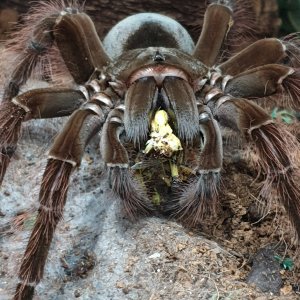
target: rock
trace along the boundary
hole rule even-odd
[[[275,259],[275,255],[276,255],[274,250],[272,246],[268,246],[259,250],[253,258],[253,263],[251,271],[247,278],[247,283],[253,284],[257,287],[263,292],[268,292],[274,294],[280,294],[280,289],[282,285],[282,281],[280,271],[281,270],[280,263]]]

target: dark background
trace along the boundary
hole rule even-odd
[[[101,38],[106,34],[109,29],[120,20],[129,15],[140,12],[159,12],[174,18],[182,24],[188,30],[196,41],[201,29],[203,14],[207,5],[207,0],[198,1],[192,0],[151,0],[147,1],[133,0],[127,0],[123,1],[115,0],[86,0],[85,5],[85,11],[91,16],[95,23],[99,34]],[[257,34],[261,37],[277,35],[281,21],[278,16],[278,6],[276,0],[251,0],[247,1],[241,0],[235,1],[237,10],[241,8],[244,9],[243,14],[250,18],[255,20],[257,30]],[[2,0],[0,3],[0,32],[5,32],[10,27],[9,23],[11,24],[19,19],[22,14],[26,13],[32,4],[31,2],[25,2],[22,0]]]

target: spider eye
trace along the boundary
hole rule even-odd
[[[161,62],[165,61],[165,58],[163,54],[162,54],[157,50],[153,59],[153,61],[157,62]]]

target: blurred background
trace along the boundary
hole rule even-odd
[[[186,0],[183,2],[180,0],[151,0],[147,1],[133,0],[126,0],[122,1],[116,0],[85,0],[85,11],[91,16],[95,23],[100,37],[103,37],[108,30],[110,28],[121,19],[129,15],[139,12],[160,12],[174,18],[185,26],[196,40],[201,28],[201,20],[206,6],[208,2],[207,0],[198,1],[192,0]],[[234,2],[244,10],[244,14],[255,21],[257,30],[260,37],[278,35],[279,31],[284,32],[300,31],[300,19],[299,15],[300,9],[300,0],[235,0]],[[19,21],[21,15],[27,12],[33,3],[21,0],[0,0],[0,38],[5,39],[8,31],[12,28],[15,22]]]

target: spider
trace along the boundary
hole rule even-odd
[[[85,147],[96,134],[100,133],[100,150],[108,171],[111,190],[122,200],[125,213],[132,218],[139,214],[151,214],[159,205],[188,226],[195,226],[205,219],[215,215],[219,201],[220,183],[223,155],[223,138],[228,133],[242,139],[252,150],[252,161],[264,178],[260,195],[266,199],[274,186],[299,238],[300,232],[300,202],[299,173],[294,155],[298,146],[296,139],[281,126],[275,123],[259,104],[271,97],[279,103],[283,98],[288,105],[299,110],[299,98],[298,41],[294,35],[284,39],[268,38],[257,41],[223,62],[217,60],[234,21],[233,10],[228,1],[219,1],[208,5],[201,34],[196,45],[183,27],[174,20],[158,14],[144,13],[128,17],[113,27],[101,43],[91,19],[77,7],[54,3],[45,3],[37,7],[31,20],[10,44],[8,51],[17,51],[17,61],[4,89],[0,112],[0,131],[1,153],[0,172],[2,181],[19,139],[22,122],[32,119],[71,116],[51,147],[40,190],[38,215],[20,267],[18,284],[14,299],[33,299],[35,285],[42,279],[48,252],[55,229],[62,216],[67,194],[70,176],[80,165]],[[68,87],[60,85],[20,92],[20,88],[26,83],[41,60],[53,48],[58,49],[62,62],[74,80]],[[47,60],[44,68],[50,68],[51,64]]]

